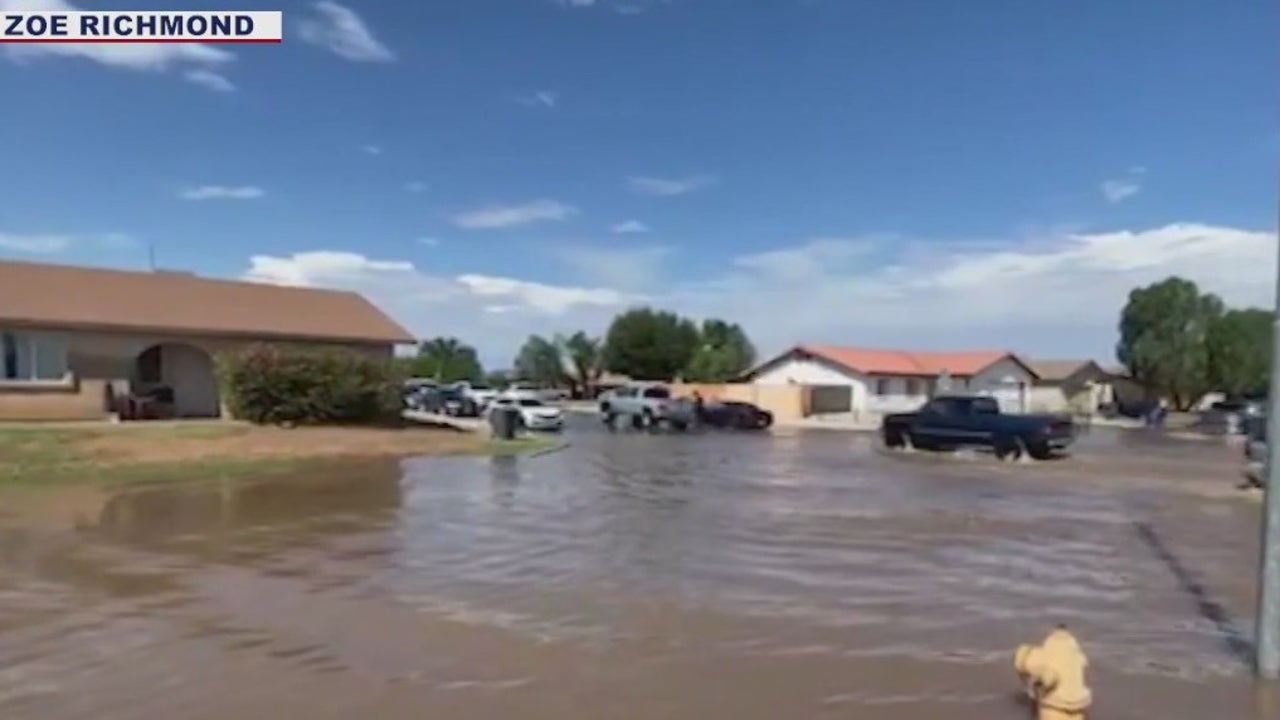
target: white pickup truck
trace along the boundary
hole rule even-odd
[[[633,382],[601,395],[599,407],[602,419],[608,427],[615,427],[618,420],[624,418],[628,419],[634,428],[656,428],[665,427],[676,430],[685,430],[696,421],[696,409],[692,401],[674,397],[666,386],[659,383]]]

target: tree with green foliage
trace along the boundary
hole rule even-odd
[[[1262,309],[1248,308],[1228,310],[1210,326],[1207,336],[1209,376],[1214,389],[1236,396],[1265,394],[1268,388],[1271,353],[1273,313]]]
[[[579,394],[585,397],[593,397],[595,386],[599,379],[602,371],[602,343],[600,339],[592,337],[581,330],[567,337],[559,339],[559,343],[568,359],[573,371],[572,378]]]
[[[1127,368],[1132,376],[1151,391],[1168,395],[1177,410],[1187,410],[1213,386],[1210,370],[1208,337],[1210,329],[1223,316],[1223,302],[1214,294],[1201,294],[1194,282],[1178,277],[1171,278],[1132,291],[1121,314],[1117,357]]]
[[[562,383],[565,378],[564,364],[560,347],[557,343],[538,335],[530,335],[519,351],[514,363],[514,370],[519,379],[545,386],[556,386]]]
[[[698,327],[690,320],[671,312],[657,311],[646,306],[629,310],[615,317],[606,333],[603,351],[604,366],[609,371],[625,375],[637,380],[670,381],[686,367],[698,348],[700,339]]]
[[[423,341],[419,346],[418,353],[411,363],[412,375],[416,377],[429,378],[445,383],[463,381],[477,382],[484,377],[484,372],[474,348],[461,342],[457,337],[436,337]]]
[[[683,379],[695,382],[728,382],[739,377],[754,365],[756,354],[755,349],[744,331],[738,324],[716,319],[708,319],[703,322],[700,332],[699,344],[683,373]]]

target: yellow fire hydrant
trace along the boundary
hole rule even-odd
[[[1037,710],[1037,720],[1084,720],[1092,699],[1091,692],[1084,679],[1088,661],[1076,638],[1067,629],[1065,625],[1059,625],[1051,631],[1040,645],[1020,645],[1015,653],[1014,666]]]

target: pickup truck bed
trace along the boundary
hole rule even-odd
[[[1015,459],[1025,454],[1037,459],[1046,459],[1067,449],[1075,440],[1075,427],[1070,417],[1061,415],[1032,415],[1002,414],[995,399],[984,396],[949,395],[936,397],[916,412],[889,415],[884,418],[881,431],[884,443],[889,447],[913,447],[932,450],[949,450],[965,447],[989,448],[1001,459]]]

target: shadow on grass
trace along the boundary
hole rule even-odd
[[[1199,614],[1213,624],[1227,653],[1247,667],[1252,668],[1255,651],[1254,643],[1244,633],[1225,607],[1215,599],[1194,572],[1187,568],[1165,543],[1157,531],[1148,522],[1136,521],[1133,525],[1138,536],[1173,574],[1180,588],[1194,603]]]

